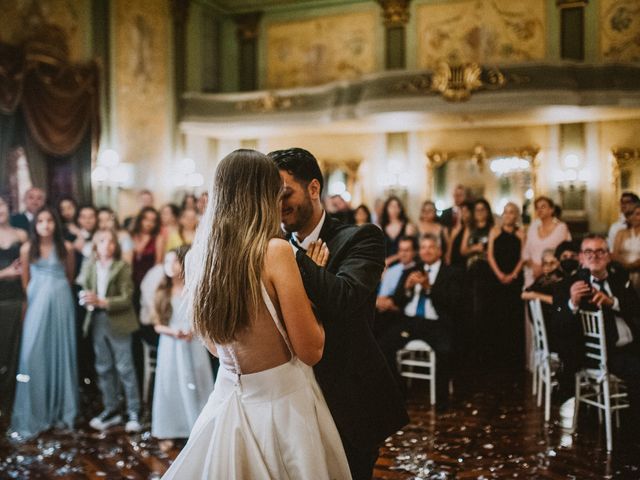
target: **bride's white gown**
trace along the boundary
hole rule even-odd
[[[221,363],[214,389],[192,430],[187,444],[162,479],[259,480],[265,479],[288,480],[352,479],[340,437],[312,369],[295,357],[287,335],[263,284],[262,295],[267,308],[291,355],[290,362],[256,373],[242,374],[233,347],[229,345],[217,345]],[[234,365],[233,370],[224,368],[224,364]]]

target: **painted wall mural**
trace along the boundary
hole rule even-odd
[[[115,24],[114,82],[116,146],[124,161],[157,166],[166,156],[166,147],[170,134],[170,116],[172,101],[170,90],[170,65],[169,6],[167,0],[138,0],[134,3],[127,0],[116,0],[114,7]]]
[[[465,0],[455,3],[422,5],[417,8],[418,60],[419,68],[431,68],[443,61],[451,63],[477,62],[481,64],[503,62],[509,63],[543,59],[546,53],[546,36],[545,32],[546,12],[544,0]]]
[[[91,57],[90,44],[87,40],[90,27],[90,0],[0,0],[0,12],[2,12],[2,27],[0,31],[0,40],[9,43],[16,44],[21,43],[26,35],[39,25],[45,23],[51,24],[61,28],[65,34],[69,51],[69,59],[75,62],[87,60]]]
[[[267,45],[266,78],[267,88],[283,88],[316,85],[341,79],[353,79],[376,70],[376,46],[379,17],[375,12],[365,12],[322,17],[301,21],[275,23],[268,26],[266,31]]]
[[[600,0],[601,9],[600,13],[601,17],[600,42],[601,55],[604,61],[621,62],[640,62],[640,2],[636,0]]]

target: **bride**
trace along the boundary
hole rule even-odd
[[[210,351],[219,357],[221,364],[214,390],[194,426],[187,444],[162,479],[350,479],[351,475],[339,435],[311,367],[321,359],[324,345],[324,330],[316,319],[306,294],[291,246],[280,235],[280,209],[281,179],[276,165],[263,154],[252,150],[236,150],[221,161],[216,172],[212,197],[187,260],[186,273],[195,330],[204,340]],[[327,255],[325,251],[315,262],[326,263]]]

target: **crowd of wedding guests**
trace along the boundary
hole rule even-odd
[[[425,341],[435,350],[437,363],[436,394],[438,408],[447,409],[449,382],[457,370],[472,363],[487,369],[523,369],[531,364],[532,337],[527,302],[539,298],[542,304],[551,350],[557,352],[562,362],[559,397],[561,401],[572,398],[575,388],[575,373],[584,365],[583,338],[578,313],[580,309],[590,310],[603,308],[610,370],[626,381],[634,424],[640,426],[640,200],[634,192],[624,192],[620,199],[620,218],[611,227],[607,235],[586,234],[574,239],[568,225],[561,220],[561,211],[550,198],[542,196],[534,200],[534,220],[523,226],[521,211],[515,203],[508,202],[497,216],[485,198],[470,199],[465,186],[459,185],[453,190],[453,205],[439,213],[433,201],[423,202],[417,223],[411,221],[400,198],[392,196],[372,212],[363,205],[350,212],[338,202],[331,206],[341,218],[359,223],[375,221],[383,231],[387,257],[376,303],[377,317],[374,332],[392,370],[396,372],[396,352],[410,341],[417,339]]]
[[[31,188],[24,195],[25,211],[11,216],[8,202],[0,197],[0,316],[3,328],[0,349],[1,410],[13,439],[29,439],[52,427],[73,428],[79,412],[81,390],[97,384],[104,409],[88,420],[90,427],[100,431],[122,424],[128,433],[142,430],[142,408],[141,394],[146,358],[150,352],[158,352],[153,395],[151,432],[162,441],[161,446],[169,448],[173,439],[186,437],[213,388],[216,363],[199,341],[194,341],[181,293],[184,285],[183,270],[184,260],[207,202],[207,195],[186,195],[181,205],[165,204],[156,210],[152,192],[145,190],[138,193],[139,210],[137,215],[120,220],[111,208],[78,204],[73,198],[63,197],[50,206],[42,189]]]
[[[186,437],[213,387],[216,363],[199,341],[194,341],[182,296],[184,260],[207,202],[207,194],[185,196],[181,205],[167,204],[157,209],[151,191],[138,192],[139,214],[121,220],[111,208],[80,205],[68,196],[49,206],[44,191],[32,187],[24,196],[25,211],[11,216],[8,202],[0,198],[0,315],[4,332],[0,339],[1,414],[10,416],[10,431],[15,438],[30,438],[51,427],[72,428],[79,412],[79,390],[94,382],[98,385],[104,409],[89,420],[90,427],[101,431],[123,423],[127,432],[141,431],[141,395],[145,353],[157,347],[157,366],[151,410],[151,432],[169,449],[173,439]],[[383,232],[386,251],[386,267],[379,286],[374,334],[394,373],[396,352],[412,339],[424,340],[437,352],[437,408],[447,408],[449,380],[470,361],[488,368],[523,368],[527,365],[526,300],[541,299],[551,347],[562,359],[561,389],[565,398],[572,396],[575,372],[582,366],[581,335],[577,313],[580,308],[602,308],[605,314],[611,371],[626,380],[636,420],[640,404],[640,199],[631,191],[621,194],[620,217],[605,236],[587,235],[579,242],[560,218],[560,210],[548,196],[534,199],[535,219],[525,226],[519,206],[509,202],[497,216],[486,199],[470,197],[465,186],[455,186],[452,206],[439,212],[432,200],[423,202],[417,222],[411,222],[401,199],[393,195],[370,209],[364,204],[352,209],[339,195],[325,199],[326,212],[347,223],[376,223]]]

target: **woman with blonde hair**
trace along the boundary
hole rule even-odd
[[[276,165],[263,154],[250,150],[236,150],[223,159],[217,169],[209,204],[186,262],[186,277],[195,333],[203,338],[210,351],[219,357],[221,365],[212,394],[192,429],[188,443],[163,478],[167,479],[202,478],[252,479],[256,478],[347,479],[351,476],[341,440],[311,367],[321,359],[324,346],[324,330],[315,317],[305,291],[291,246],[280,237],[280,203],[282,184]],[[315,262],[326,265],[328,254],[323,254]]]
[[[493,227],[489,234],[487,255],[489,265],[493,273],[492,284],[492,300],[489,304],[489,310],[487,330],[487,342],[494,357],[499,365],[508,365],[514,368],[522,368],[524,363],[524,324],[522,300],[520,296],[523,285],[523,276],[522,271],[524,264],[522,253],[525,242],[525,233],[519,225],[520,213],[519,207],[514,202],[508,202],[504,207],[499,226]]]

